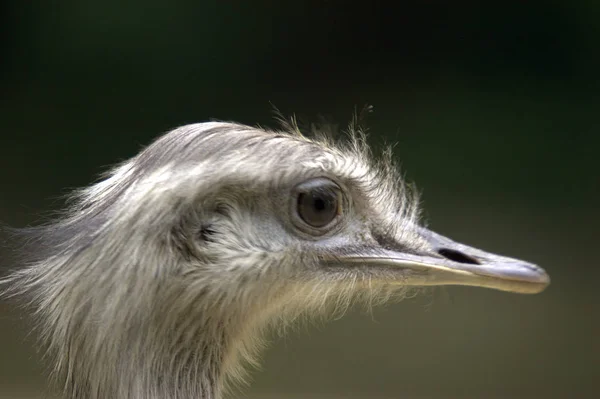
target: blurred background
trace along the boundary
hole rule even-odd
[[[356,311],[337,321],[276,339],[264,354],[262,370],[253,372],[252,385],[235,393],[237,398],[600,398],[600,316],[598,242],[600,91],[600,3],[593,1],[547,2],[400,2],[393,7],[370,2],[182,1],[81,1],[4,3],[0,19],[0,221],[15,226],[35,224],[42,215],[63,205],[59,198],[73,188],[88,184],[110,165],[132,156],[158,135],[182,124],[217,119],[275,127],[270,104],[309,123],[323,116],[344,126],[357,106],[374,105],[368,120],[373,147],[391,143],[408,179],[415,182],[423,193],[425,216],[433,230],[473,245],[540,264],[552,276],[552,284],[544,294],[529,296],[458,287],[439,288],[412,300],[378,309],[372,316]],[[44,398],[43,366],[24,314],[11,303],[0,301],[0,398]]]

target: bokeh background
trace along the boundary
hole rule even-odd
[[[527,296],[463,287],[440,288],[418,298],[376,310],[373,317],[356,311],[333,323],[304,329],[274,341],[250,387],[236,393],[241,398],[600,398],[600,331],[598,235],[600,94],[600,3],[593,1],[545,2],[400,2],[392,6],[369,2],[247,1],[78,1],[52,2],[15,1],[2,3],[0,57],[0,221],[16,227],[36,223],[42,214],[62,206],[60,198],[72,188],[88,184],[109,165],[132,156],[152,139],[175,126],[214,118],[275,127],[270,104],[309,123],[323,116],[344,126],[356,108],[369,103],[375,107],[368,120],[374,147],[396,142],[395,152],[408,179],[416,182],[423,193],[426,218],[434,230],[485,249],[533,261],[546,268],[554,281],[543,295]],[[43,367],[25,316],[9,302],[0,302],[0,398],[44,398]]]

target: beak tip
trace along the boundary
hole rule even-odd
[[[521,276],[522,277],[516,280],[520,280],[523,284],[518,284],[520,287],[514,291],[518,292],[530,294],[537,294],[542,292],[547,289],[551,282],[549,274],[543,269],[535,265],[535,272],[531,274],[531,272]],[[534,265],[530,265],[530,267]]]
[[[541,273],[539,281],[540,281],[541,288],[540,292],[541,292],[547,288],[550,284],[551,283],[551,279],[548,273],[543,270],[541,270]]]

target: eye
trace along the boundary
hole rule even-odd
[[[298,217],[308,226],[314,229],[322,229],[331,225],[342,212],[341,201],[341,190],[339,186],[330,180],[323,178],[312,179],[297,186],[295,191],[296,199],[296,212]]]

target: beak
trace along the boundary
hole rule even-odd
[[[398,282],[404,285],[423,286],[446,285],[461,285],[482,287],[517,293],[532,294],[541,292],[550,284],[550,278],[542,268],[527,262],[490,253],[458,243],[427,229],[419,227],[418,233],[430,246],[425,252],[403,251],[401,243],[384,248],[358,249],[335,256],[335,263],[368,267],[382,267],[388,270],[400,270],[402,277]]]

